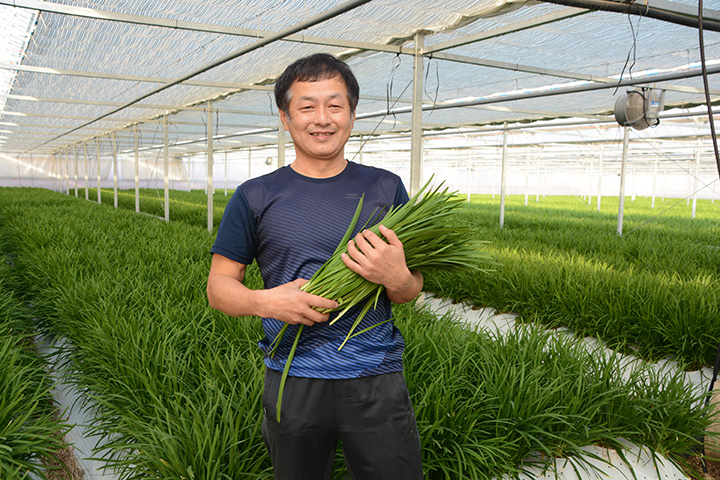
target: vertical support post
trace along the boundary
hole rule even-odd
[[[228,182],[228,177],[227,172],[228,168],[227,151],[228,150],[225,150],[224,155],[224,171],[225,185],[224,190],[225,196],[227,196]]]
[[[467,202],[469,203],[471,200],[472,177],[472,151],[470,150],[468,154],[466,171],[467,169]]]
[[[96,150],[97,158],[96,162],[97,178],[97,200],[98,204],[101,204],[101,163],[101,151],[100,146],[99,137],[96,137]]]
[[[66,195],[70,195],[69,172],[69,165],[70,163],[69,152],[67,148],[65,151],[65,161],[64,180]]]
[[[697,197],[699,177],[699,171],[701,155],[701,145],[699,141],[696,151],[695,167],[694,178],[694,185],[692,195],[692,213],[691,218],[695,219],[696,215]]]
[[[83,142],[84,158],[84,169],[85,191],[85,200],[88,201],[89,199],[89,163],[87,147],[87,142]]]
[[[248,147],[248,179],[252,178],[251,175],[251,164],[252,166],[251,155],[252,147]]]
[[[116,136],[114,131],[111,138],[112,140],[112,147],[113,169],[113,189],[114,207],[118,209],[118,168],[117,147]]]
[[[526,154],[525,171],[525,189],[524,202],[524,206],[528,206],[529,184],[529,176],[530,164],[530,153]]]
[[[625,183],[627,158],[628,154],[629,138],[629,131],[630,127],[626,125],[624,128],[624,134],[622,156],[621,167],[619,201],[619,205],[617,225],[617,234],[622,236],[623,227],[624,207]]]
[[[654,163],[653,179],[652,190],[652,195],[651,208],[654,209],[655,205],[656,189],[657,179],[658,167],[658,163],[659,157],[660,156],[656,155]]]
[[[422,53],[424,46],[424,32],[416,32],[414,41],[415,45],[413,72],[414,70],[412,101],[411,138],[410,188],[410,196],[414,195],[421,189],[423,156],[422,141],[422,111],[423,89],[423,77],[424,65]]]
[[[51,173],[53,186],[53,190],[57,191],[57,172],[58,158],[56,154],[52,154]]]
[[[135,167],[134,169],[135,173],[134,177],[135,191],[135,209],[136,213],[140,213],[140,202],[139,179],[139,138],[138,127],[136,123],[133,130],[134,142],[134,159]]]
[[[593,179],[592,177],[594,169],[594,157],[593,155],[590,159],[590,163],[588,175],[588,206],[591,206],[592,202],[592,193]]]
[[[602,186],[603,171],[604,161],[604,147],[601,146],[599,163],[598,180],[597,203],[597,211],[600,212],[601,208]]]
[[[501,198],[500,215],[500,228],[503,228],[504,224],[505,208],[506,184],[506,176],[507,154],[507,145],[508,137],[507,122],[504,122],[503,127],[503,144],[502,157],[501,180],[501,189],[500,194]]]
[[[164,171],[164,218],[166,222],[170,222],[169,205],[169,129],[167,115],[163,116],[163,131]]]
[[[212,232],[213,224],[213,199],[214,195],[213,172],[213,166],[214,130],[212,106],[212,102],[208,100],[207,105],[207,227],[209,232]]]
[[[285,129],[283,123],[278,115],[278,156],[277,160],[278,168],[285,166],[286,140]]]
[[[78,192],[79,188],[78,181],[78,163],[77,146],[73,145],[74,169],[73,176],[74,174],[74,183],[75,197],[78,198]]]

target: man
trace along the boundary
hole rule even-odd
[[[303,292],[300,288],[332,254],[346,231],[362,195],[364,202],[357,230],[379,212],[409,200],[400,178],[390,172],[347,161],[343,150],[353,128],[359,92],[358,84],[348,65],[328,54],[318,54],[295,61],[276,82],[275,95],[282,123],[293,139],[296,157],[292,164],[241,184],[229,202],[212,249],[213,257],[207,288],[210,305],[232,316],[261,316],[266,337],[258,344],[267,355],[270,345],[285,323],[291,324],[275,354],[265,358],[266,372],[263,400],[263,436],[273,463],[275,480],[320,480],[329,478],[337,442],[340,438],[350,475],[357,480],[422,478],[419,437],[402,370],[403,337],[390,321],[353,338],[338,350],[363,305],[352,310],[331,326],[328,321],[332,315],[317,310],[337,308],[336,301]],[[423,288],[422,274],[407,269],[402,244],[391,229],[379,227],[386,241],[368,230],[354,232],[343,260],[346,266],[368,280],[386,287],[376,307],[368,312],[356,332],[391,318],[391,302],[404,303],[413,300]],[[299,325],[304,325],[284,390],[280,423],[276,419],[276,404],[282,371]],[[251,290],[243,285],[246,267],[257,259],[265,289]]]

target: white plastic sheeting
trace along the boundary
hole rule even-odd
[[[276,76],[295,58],[323,50],[346,58],[359,78],[363,97],[359,105],[356,134],[408,130],[410,117],[408,113],[362,119],[363,115],[409,106],[415,33],[424,32],[424,104],[489,98],[497,108],[472,107],[424,112],[423,123],[427,128],[523,121],[546,118],[608,115],[614,103],[614,89],[504,102],[508,95],[642,76],[672,71],[699,71],[698,30],[657,20],[605,12],[590,12],[539,2],[504,2],[497,0],[467,0],[454,2],[375,0],[305,30],[286,41],[277,41],[237,58],[83,128],[74,129],[156,88],[255,42],[343,3],[338,1],[167,1],[113,0],[41,2],[5,0],[0,3],[44,7],[21,64],[16,71],[6,65],[1,70],[17,74],[0,120],[9,132],[0,152],[23,157],[32,154],[58,154],[71,146],[139,123],[151,130],[154,125],[143,123],[171,112],[170,122],[181,140],[194,140],[201,151],[206,135],[202,103],[214,98],[217,136],[240,134],[233,143],[218,143],[217,150],[272,143],[267,137],[245,134],[254,129],[277,129],[277,114],[269,91]],[[704,102],[700,77],[657,84],[666,89],[666,105],[690,105]],[[720,36],[707,30],[704,43],[709,66],[720,60]],[[197,30],[149,25],[153,21],[167,25],[189,25]],[[704,1],[706,9],[718,8],[719,0]],[[150,135],[144,134],[141,147],[150,147]],[[5,7],[8,11],[34,12],[24,8]]]

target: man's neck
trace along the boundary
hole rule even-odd
[[[330,178],[339,174],[346,168],[348,161],[343,158],[329,162],[308,161],[297,157],[290,166],[295,172],[307,177],[314,178]]]

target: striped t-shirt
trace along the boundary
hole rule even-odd
[[[286,166],[266,175],[249,180],[238,187],[226,208],[211,252],[246,265],[257,259],[266,290],[300,278],[308,279],[332,254],[347,230],[360,199],[364,195],[362,212],[352,235],[356,234],[372,219],[375,224],[390,208],[408,202],[408,195],[400,177],[388,171],[350,162],[338,176],[321,179],[302,176]],[[351,339],[338,351],[364,303],[363,301],[333,325],[326,322],[304,327],[289,372],[293,376],[332,379],[355,378],[402,370],[403,338],[392,322],[387,322]],[[275,319],[262,318],[265,339],[259,342],[260,348],[266,353],[265,362],[268,368],[282,371],[298,327],[290,326],[283,337],[283,341],[272,358],[267,355],[270,345],[285,323]],[[353,332],[357,332],[391,317],[391,303],[383,292],[375,309],[371,309]]]

